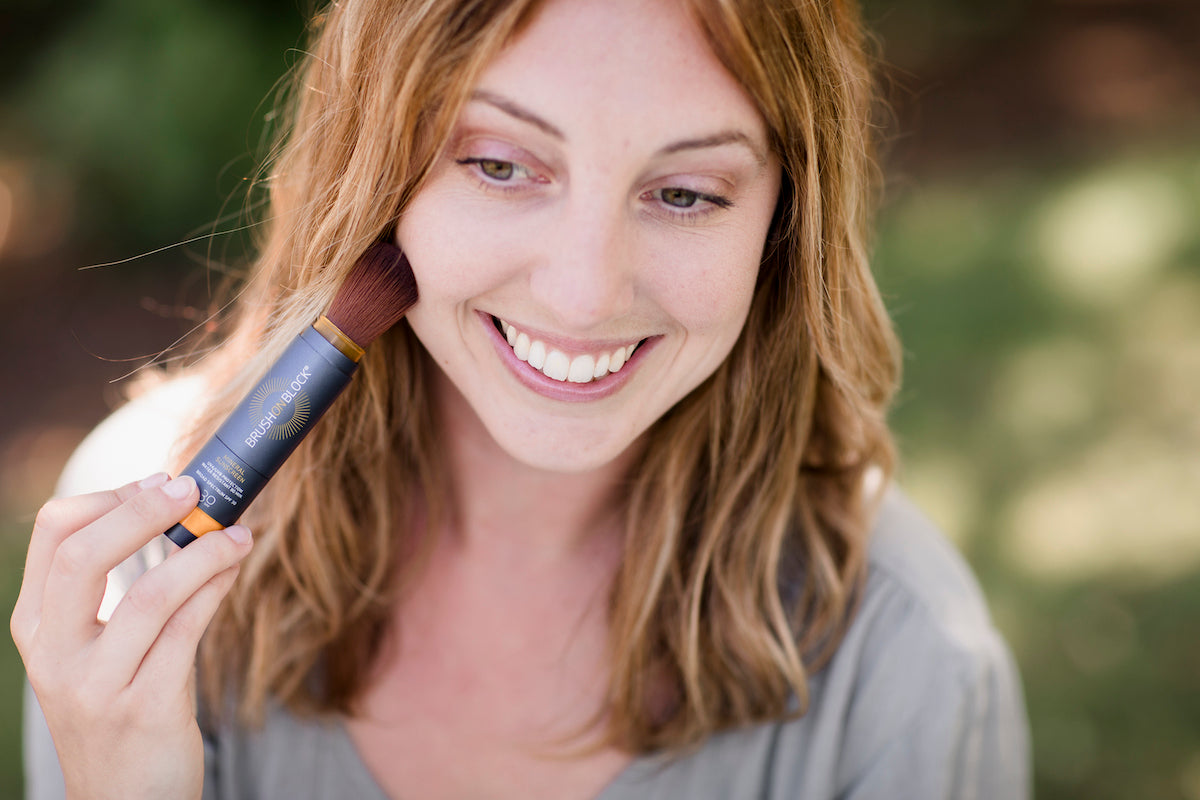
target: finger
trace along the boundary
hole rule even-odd
[[[184,516],[196,505],[199,493],[193,477],[183,475],[159,487],[143,490],[63,541],[55,552],[46,579],[39,635],[44,634],[51,645],[74,647],[96,635],[100,627],[96,617],[103,595],[108,572]]]
[[[187,599],[168,620],[140,663],[131,683],[135,688],[140,685],[155,688],[158,692],[175,693],[190,693],[193,669],[200,640],[220,605],[232,586],[238,573],[239,565],[234,565],[212,577]]]
[[[72,534],[110,512],[142,490],[160,486],[168,480],[166,473],[157,473],[137,482],[127,484],[117,489],[64,498],[53,499],[45,504],[38,513],[31,536],[20,593],[13,613],[12,631],[19,644],[32,634],[41,616],[45,584],[55,553],[60,545]]]
[[[97,661],[109,665],[113,679],[121,688],[132,681],[144,657],[168,628],[180,624],[172,621],[193,596],[217,576],[222,575],[239,563],[251,549],[250,532],[243,526],[233,526],[223,531],[208,534],[154,567],[135,581],[116,608],[96,643]],[[189,661],[180,668],[190,668]],[[208,624],[205,618],[201,629]]]

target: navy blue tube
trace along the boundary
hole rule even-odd
[[[233,524],[349,383],[358,365],[310,326],[299,335],[249,394],[233,411],[214,436],[182,471],[195,479],[201,491],[198,509],[223,527]],[[206,531],[189,529],[184,520],[164,534],[182,548]]]

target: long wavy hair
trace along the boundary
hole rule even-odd
[[[865,243],[877,180],[872,148],[872,81],[858,12],[847,0],[688,0],[715,53],[758,106],[783,169],[783,182],[748,320],[731,354],[714,374],[651,426],[645,452],[628,477],[624,556],[609,592],[611,678],[602,719],[605,742],[635,752],[686,746],[717,730],[804,711],[809,677],[832,654],[851,618],[863,575],[874,491],[892,473],[893,447],[884,416],[897,379],[897,344],[869,269]],[[179,455],[193,453],[293,337],[327,306],[353,261],[369,244],[393,233],[396,220],[420,189],[481,71],[537,12],[538,0],[340,0],[313,20],[309,52],[294,70],[279,140],[260,177],[269,194],[258,253],[220,346],[197,366],[215,387]],[[245,725],[260,721],[267,703],[276,701],[296,713],[354,713],[381,647],[397,593],[421,563],[413,496],[434,514],[447,503],[428,392],[433,365],[405,323],[375,342],[349,388],[246,515],[258,542],[200,646],[201,688],[209,708],[230,708]]]

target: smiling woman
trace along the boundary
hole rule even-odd
[[[884,415],[896,381],[896,346],[863,249],[871,186],[870,85],[856,11],[845,1],[563,0],[497,2],[345,0],[316,18],[311,54],[297,69],[291,122],[271,172],[265,241],[226,340],[169,389],[191,399],[170,404],[181,443],[174,467],[197,448],[296,333],[326,306],[360,251],[391,239],[408,255],[421,299],[367,354],[351,387],[269,487],[240,524],[161,559],[159,532],[195,505],[195,486],[160,474],[115,491],[52,501],[39,517],[13,628],[44,716],[29,717],[31,794],[135,798],[506,797],[1021,798],[1028,792],[1024,716],[1016,673],[967,568],[889,484],[893,453]],[[96,431],[68,466],[61,493],[72,495],[104,473],[104,453],[161,407],[137,400]],[[95,624],[106,573],[144,541],[151,543],[109,578],[109,624]],[[186,680],[199,650],[200,709],[196,714]]]

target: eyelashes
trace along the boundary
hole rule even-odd
[[[470,171],[484,190],[510,194],[528,189],[530,184],[546,184],[550,181],[528,167],[514,161],[485,157],[470,156],[456,159],[456,163]],[[694,221],[717,211],[732,207],[732,201],[727,197],[682,187],[669,186],[641,193],[640,199],[653,202],[661,212],[684,221]]]
[[[670,206],[681,209],[694,207],[698,202],[709,203],[719,208],[728,208],[732,206],[732,202],[728,198],[677,187],[668,187],[648,193]]]
[[[471,167],[475,167],[482,176],[496,182],[508,182],[517,176],[537,182],[546,182],[540,179],[528,168],[514,162],[496,159],[477,157],[468,157],[456,160],[458,164]]]

